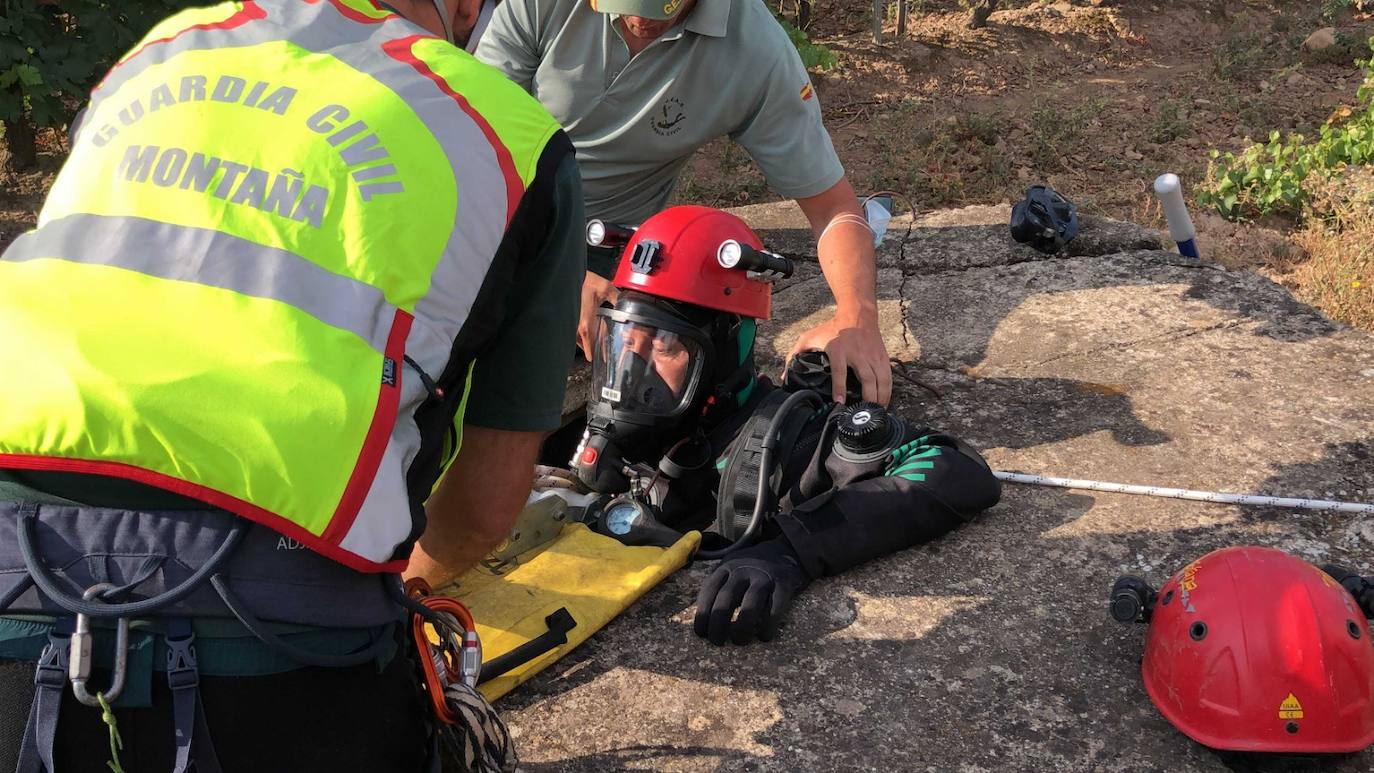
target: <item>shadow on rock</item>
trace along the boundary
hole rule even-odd
[[[882,769],[919,769],[957,759],[974,759],[988,732],[1009,733],[1026,740],[1038,737],[1025,716],[1009,715],[999,696],[1033,658],[1027,652],[1049,652],[1050,641],[1079,637],[1050,604],[1026,593],[1026,582],[1057,561],[1070,561],[1041,536],[1045,528],[1073,521],[1090,508],[1093,499],[1063,491],[1021,491],[960,530],[940,540],[880,559],[840,576],[816,582],[799,597],[778,641],[717,648],[695,637],[689,628],[695,594],[712,565],[695,564],[675,575],[558,666],[534,679],[499,705],[522,727],[521,746],[554,734],[566,749],[576,706],[577,720],[606,728],[622,743],[658,732],[681,741],[669,745],[675,757],[655,757],[657,746],[647,751],[654,770],[736,770],[861,769],[883,760]],[[640,747],[632,745],[537,761],[526,764],[529,770],[620,770]],[[647,719],[624,709],[625,693],[604,687],[625,672],[637,672],[636,683],[672,686],[652,700],[670,705],[664,715]],[[959,716],[937,709],[951,693],[964,693],[968,703]],[[695,706],[699,690],[720,691],[727,707]],[[919,737],[941,738],[941,744],[925,744],[911,734],[919,727]],[[1028,509],[1048,517],[1028,519]]]
[[[1262,485],[1260,493],[1271,496],[1294,497],[1374,504],[1374,437],[1362,440],[1326,445],[1324,457],[1316,461],[1285,465]],[[1254,508],[1252,518],[1291,519],[1310,531],[1320,535],[1320,539],[1295,543],[1289,548],[1306,560],[1319,564],[1329,562],[1343,564],[1366,574],[1374,574],[1374,515],[1331,511],[1296,511],[1273,508]]]
[[[1009,485],[999,506],[947,537],[815,583],[799,597],[781,637],[772,643],[715,648],[691,634],[692,599],[711,565],[693,565],[675,575],[582,648],[500,704],[522,727],[522,743],[536,749],[545,737],[559,740],[549,748],[568,749],[570,739],[589,738],[587,751],[531,763],[529,770],[624,770],[634,766],[692,771],[833,769],[948,770],[953,759],[970,770],[1151,771],[1222,772],[1241,769],[1181,735],[1158,714],[1144,692],[1139,673],[1146,628],[1116,624],[1107,613],[1108,591],[1117,575],[1138,574],[1159,585],[1191,560],[1222,547],[1254,543],[1287,550],[1310,561],[1344,562],[1368,570],[1369,545],[1348,533],[1358,516],[1230,506]],[[1328,444],[1323,459],[1281,467],[1262,488],[1266,494],[1322,496],[1374,487],[1371,440]],[[1371,754],[1324,758],[1317,770],[1346,773],[1369,770]],[[624,705],[642,700],[665,707],[648,723]],[[584,735],[587,725],[606,729]]]
[[[938,399],[925,390],[903,386],[894,403],[902,414],[964,438],[978,448],[1027,448],[1108,430],[1116,442],[1128,446],[1149,446],[1171,442],[1170,435],[1146,425],[1136,416],[1129,396],[1112,385],[1055,378],[985,378],[976,380],[970,379],[944,387]],[[986,436],[976,428],[995,428],[996,436]]]

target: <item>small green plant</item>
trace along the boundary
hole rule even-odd
[[[1159,104],[1149,127],[1149,137],[1152,142],[1163,144],[1186,136],[1191,133],[1191,128],[1186,119],[1186,112],[1179,102],[1172,100],[1166,100]]]
[[[993,145],[1007,132],[1007,119],[1001,113],[995,112],[986,113],[969,112],[960,115],[953,129],[957,139],[962,140],[976,139],[984,145]]]
[[[1042,171],[1047,171],[1051,165],[1057,165],[1060,158],[1068,153],[1079,140],[1090,122],[1100,115],[1106,104],[1104,100],[1092,99],[1064,111],[1050,104],[1037,109],[1030,116],[1031,143],[1030,148],[1032,159]]]
[[[1320,15],[1324,21],[1335,21],[1347,9],[1352,9],[1363,11],[1374,7],[1374,3],[1369,0],[1322,0],[1320,4]]]
[[[828,70],[838,66],[838,59],[832,50],[826,46],[811,42],[807,34],[796,26],[781,17],[777,17],[778,23],[784,28],[799,54],[805,67],[809,69]]]
[[[1217,76],[1224,80],[1233,81],[1241,80],[1249,75],[1261,61],[1264,51],[1264,39],[1260,34],[1238,29],[1231,32],[1213,54],[1213,68]]]
[[[1283,135],[1272,131],[1266,143],[1252,145],[1239,154],[1212,152],[1207,183],[1199,193],[1200,204],[1213,207],[1228,220],[1270,214],[1301,215],[1309,199],[1312,185],[1345,168],[1374,164],[1374,58],[1359,62],[1365,79],[1357,94],[1357,105],[1343,120],[1330,122],[1319,130],[1318,136],[1311,140],[1300,134]],[[1369,49],[1374,54],[1374,38],[1370,38]]]

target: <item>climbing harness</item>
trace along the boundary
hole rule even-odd
[[[79,702],[99,709],[110,730],[111,769],[122,770],[118,756],[122,746],[111,707],[125,690],[131,619],[159,620],[167,650],[165,674],[171,691],[176,750],[174,773],[220,773],[200,697],[200,677],[192,618],[234,618],[259,640],[291,662],[320,667],[355,667],[390,655],[395,629],[407,614],[418,657],[417,688],[422,681],[438,725],[433,737],[436,765],[441,742],[463,764],[462,770],[496,773],[513,770],[517,762],[507,729],[491,707],[475,690],[481,667],[481,646],[473,619],[461,602],[434,595],[421,582],[404,589],[398,575],[363,575],[312,553],[279,550],[280,536],[237,517],[216,518],[206,513],[148,513],[105,509],[93,520],[79,507],[21,504],[1,506],[0,545],[13,545],[4,559],[27,570],[0,576],[0,611],[56,617],[35,672],[36,691],[20,753],[18,773],[53,773],[60,704],[68,681]],[[385,630],[356,651],[340,654],[309,651],[273,632],[266,621]],[[98,620],[113,628],[115,649],[108,686],[92,682],[93,640],[111,629],[97,627]],[[320,591],[307,597],[288,591],[302,586]],[[103,562],[80,558],[103,554]],[[110,552],[115,534],[121,548]]]
[[[481,670],[481,645],[472,616],[463,604],[452,598],[433,595],[430,587],[423,579],[413,578],[406,583],[406,595],[434,613],[433,617],[427,618],[418,611],[411,613],[411,631],[419,662],[425,677],[425,686],[436,716],[446,725],[456,724],[460,718],[447,701],[446,692],[451,683],[459,682],[471,688],[477,685]]]

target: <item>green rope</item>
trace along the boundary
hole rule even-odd
[[[126,773],[119,760],[118,754],[122,747],[122,741],[117,728],[115,716],[103,693],[97,693],[96,698],[102,710],[102,720],[108,725],[110,732],[110,740],[111,760],[106,763],[113,773]]]

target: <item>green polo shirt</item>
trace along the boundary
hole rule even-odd
[[[731,136],[756,160],[775,192],[794,199],[816,195],[835,185],[845,173],[823,124],[817,96],[793,44],[760,0],[699,0],[685,18],[632,58],[610,15],[594,11],[586,0],[503,0],[477,48],[477,58],[499,68],[538,99],[563,126],[578,150],[588,217],[635,225],[665,207],[679,174],[694,150],[719,137]]]

